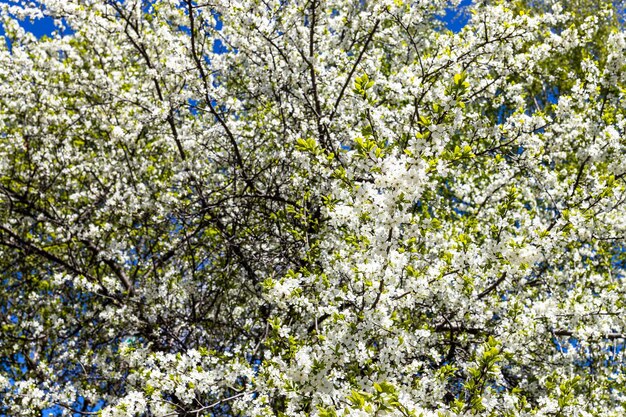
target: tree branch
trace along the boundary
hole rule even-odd
[[[342,99],[346,89],[350,82],[355,72],[357,67],[360,63],[364,55],[364,54],[373,38],[381,20],[377,19],[374,26],[370,32],[363,47],[360,52],[349,74],[345,81],[335,102],[333,110],[329,118],[331,121],[337,113],[338,107]]]
[[[506,271],[502,273],[502,275],[496,281],[479,294],[478,293],[477,299],[479,300],[483,298],[489,294],[496,289],[498,285],[504,281],[507,275]]]

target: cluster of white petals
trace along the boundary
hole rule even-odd
[[[0,2],[0,96],[0,415],[15,416],[202,416],[291,417],[622,416],[626,411],[626,284],[626,35],[623,10],[613,1],[477,1],[468,6],[444,0],[41,0]],[[22,20],[54,19],[57,31],[39,39],[21,27]],[[462,11],[470,19],[458,33],[447,30],[440,17],[450,8]]]

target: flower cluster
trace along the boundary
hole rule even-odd
[[[622,11],[612,1],[520,1],[477,1],[464,9],[470,20],[457,34],[445,29],[440,16],[458,3],[442,0],[216,0],[209,3],[191,0],[43,0],[0,5],[4,37],[0,51],[0,414],[25,416],[99,413],[103,416],[406,416],[623,416],[626,390],[624,378],[626,230],[626,41]],[[59,30],[39,40],[20,27],[20,19],[54,18]]]

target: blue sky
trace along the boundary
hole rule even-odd
[[[23,28],[28,31],[32,33],[39,38],[44,35],[50,35],[55,29],[54,24],[52,18],[44,18],[36,21],[32,23],[28,21],[24,21],[21,23]],[[0,33],[2,30],[0,27]]]

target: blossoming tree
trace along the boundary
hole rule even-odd
[[[0,3],[5,35],[0,48],[0,414],[9,416],[70,415],[135,416],[407,416],[622,416],[625,411],[624,346],[626,194],[626,38],[619,9],[613,2],[477,2],[468,7],[469,23],[458,33],[447,32],[438,18],[451,3],[443,0],[124,0],[45,0]],[[54,17],[60,31],[39,39],[21,29],[19,19]]]

